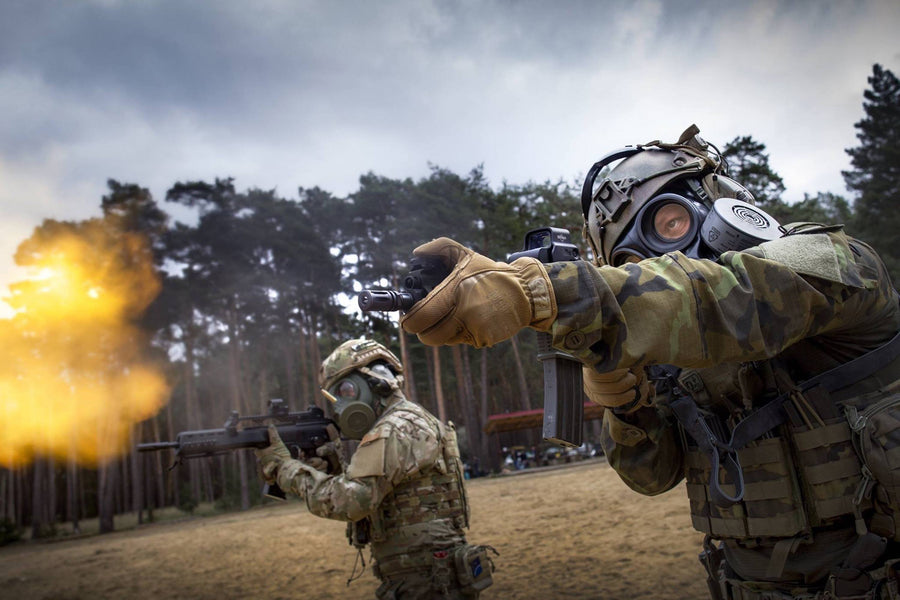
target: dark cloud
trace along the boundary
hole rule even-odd
[[[840,171],[848,165],[844,149],[855,144],[853,125],[862,115],[861,100],[873,62],[897,71],[900,6],[896,1],[827,2],[790,0],[732,3],[708,0],[561,1],[485,0],[330,0],[80,0],[7,0],[0,3],[0,200],[8,222],[38,224],[42,217],[80,218],[97,213],[107,177],[147,186],[160,199],[175,181],[233,176],[240,187],[276,188],[290,198],[298,186],[320,186],[340,195],[354,191],[359,174],[371,170],[390,177],[425,176],[429,162],[462,172],[482,163],[492,183],[577,177],[603,151],[626,144],[673,137],[695,121],[708,139],[723,144],[737,135],[752,135],[767,145],[773,167],[786,180],[789,200],[822,190],[844,193]]]

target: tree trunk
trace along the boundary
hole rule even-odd
[[[298,404],[295,380],[296,375],[295,362],[289,336],[281,346],[284,364],[285,381],[287,389],[287,400],[289,407],[293,410],[301,410],[306,407]]]
[[[310,368],[309,349],[307,341],[307,336],[308,326],[304,329],[306,322],[305,318],[301,317],[301,325],[299,335],[299,374],[301,385],[301,391],[307,404],[314,404],[319,405],[318,394],[314,397],[310,392]]]
[[[404,393],[409,400],[414,402],[419,403],[417,396],[413,370],[409,352],[409,343],[405,332],[400,327],[399,332],[399,337],[401,352],[401,361],[404,368]]]
[[[23,526],[25,522],[25,497],[26,475],[25,469],[18,469],[16,475],[17,484],[16,487],[16,499],[15,503],[16,509],[16,523]]]
[[[200,417],[194,377],[194,330],[192,326],[185,337],[185,397],[187,424],[187,429],[199,429],[203,428]],[[201,498],[201,467],[197,461],[188,461],[188,466],[190,503],[199,503]],[[176,489],[176,494],[179,499],[177,504],[181,504],[185,501],[181,497],[181,490]],[[170,440],[174,440],[174,432],[170,432]],[[178,488],[176,479],[175,487]]]
[[[44,474],[45,470],[45,461],[41,458],[37,458],[33,461],[32,476],[32,495],[31,499],[32,503],[31,518],[32,531],[31,535],[32,539],[37,539],[46,535],[49,523],[46,517],[46,511],[41,502],[46,502],[47,498],[45,492],[46,483]]]
[[[130,455],[132,482],[132,510],[137,513],[138,524],[143,524],[144,492],[144,485],[145,477],[143,465],[139,461],[138,453],[135,447],[136,436],[134,434],[138,425],[132,425],[131,430],[130,447],[132,448]]]
[[[166,474],[165,485],[165,496],[164,505],[173,505],[177,506],[179,503],[179,492],[175,476],[171,470]],[[172,406],[171,403],[166,406],[166,425],[167,433],[166,440],[175,440],[175,435]],[[154,421],[156,439],[160,439],[159,434],[158,427]],[[153,453],[158,455],[160,453]]]
[[[66,466],[67,472],[66,482],[67,510],[66,519],[72,523],[73,532],[76,534],[80,533],[78,491],[79,491],[78,480],[79,469],[75,460],[75,452],[73,447],[70,451]]]
[[[431,346],[431,352],[433,361],[434,379],[434,396],[437,409],[437,415],[440,421],[446,423],[447,419],[447,414],[442,386],[442,373],[439,348],[438,346]]]
[[[488,363],[487,348],[481,348],[481,396],[480,407],[481,423],[485,425],[488,421],[489,411],[488,380],[487,376],[488,368]],[[499,465],[499,458],[491,452],[489,436],[483,434],[481,445],[481,455],[487,457],[487,466],[490,471],[495,471]]]
[[[318,319],[316,315],[312,315],[311,320],[310,338],[311,346],[311,371],[314,393],[317,398],[323,398],[319,390],[319,385],[318,378],[319,368],[322,362],[322,358],[318,341]]]
[[[57,502],[56,467],[56,459],[52,456],[47,457],[47,469],[46,473],[47,481],[47,488],[46,511],[45,516],[48,523],[53,527],[57,520]]]
[[[526,411],[532,409],[530,394],[528,387],[524,369],[521,358],[517,338],[517,336],[513,336],[510,340],[513,352],[516,369],[517,379],[519,386],[519,402],[521,410]]]
[[[10,505],[8,501],[8,493],[10,485],[11,471],[4,468],[0,468],[0,520],[12,520],[9,516]]]
[[[466,432],[466,447],[467,458],[471,461],[473,457],[480,454],[481,433],[475,409],[475,400],[471,377],[468,371],[467,356],[463,357],[463,349],[459,344],[451,347],[457,382],[458,394]]]
[[[114,464],[103,464],[98,471],[98,507],[99,529],[100,534],[114,531],[114,516],[113,499],[116,469]]]
[[[519,401],[521,410],[526,411],[532,409],[531,395],[525,374],[518,343],[518,335],[515,335],[510,339],[513,352],[519,388]],[[526,443],[531,446],[537,446],[537,433],[533,430],[529,430],[523,432]]]
[[[156,482],[154,489],[156,494],[154,504],[159,507],[165,506],[170,503],[174,503],[174,496],[171,489],[171,478],[167,477],[163,470],[162,463],[162,457],[160,452],[148,453],[152,461],[153,473]],[[153,435],[152,439],[157,442],[160,438],[159,429],[157,418],[150,419]],[[171,425],[171,411],[169,406],[167,406],[167,420]],[[169,441],[174,438],[168,437]]]
[[[229,371],[232,402],[233,407],[243,413],[245,409],[242,403],[242,377],[240,361],[240,343],[238,337],[238,330],[236,312],[233,308],[229,313],[229,351],[230,367]],[[238,452],[238,456],[241,510],[246,510],[250,509],[249,489],[246,477],[246,467],[242,452]]]

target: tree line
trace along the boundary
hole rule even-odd
[[[582,251],[588,248],[581,237],[580,182],[560,180],[491,186],[479,165],[463,175],[432,164],[428,175],[418,180],[388,178],[370,172],[360,176],[358,189],[342,198],[318,187],[300,188],[296,198],[283,198],[274,190],[239,190],[231,178],[174,183],[161,204],[144,186],[111,180],[100,204],[103,222],[120,234],[141,234],[148,244],[135,252],[148,253],[161,286],[155,299],[135,320],[146,337],[134,340],[146,358],[162,370],[171,389],[168,402],[158,414],[133,425],[131,442],[170,440],[181,430],[221,427],[232,409],[244,414],[263,414],[269,398],[283,398],[294,411],[313,404],[328,408],[318,392],[317,371],[322,358],[345,339],[368,336],[392,348],[405,364],[408,395],[445,421],[452,420],[459,429],[464,458],[488,471],[498,465],[500,443],[482,432],[490,414],[542,407],[542,375],[533,332],[527,331],[492,348],[426,347],[398,329],[395,315],[355,311],[355,295],[364,288],[399,287],[414,247],[436,237],[448,236],[498,261],[520,248],[527,230],[550,225],[567,228]],[[188,509],[204,501],[244,510],[258,501],[255,459],[249,451],[188,463],[168,473],[169,455],[129,452],[120,458],[94,467],[37,455],[29,464],[0,469],[0,511],[5,539],[14,539],[21,528],[30,526],[33,538],[54,534],[57,522],[100,517],[101,531],[112,531],[115,514],[150,511],[170,504]],[[847,150],[853,167],[842,174],[855,199],[829,193],[805,194],[799,203],[783,200],[784,184],[769,162],[765,145],[748,135],[737,136],[723,148],[732,176],[753,191],[760,206],[783,223],[805,220],[839,224],[880,250],[896,282],[900,272],[900,253],[893,242],[899,217],[892,209],[900,177],[900,84],[892,72],[876,64],[864,95],[864,118],[855,124],[859,145]],[[26,268],[42,250],[36,241],[56,230],[80,231],[86,223],[46,220],[20,248],[15,260]],[[536,430],[505,439],[532,445],[540,441]]]

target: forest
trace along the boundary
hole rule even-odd
[[[240,189],[233,179],[175,182],[161,199],[139,184],[109,179],[98,217],[77,222],[46,219],[18,249],[14,260],[36,276],[12,285],[4,300],[17,312],[0,326],[3,351],[1,387],[6,411],[0,429],[0,545],[20,538],[27,529],[31,538],[55,537],[60,523],[99,518],[101,533],[115,530],[115,516],[137,512],[139,520],[152,519],[154,510],[173,505],[187,512],[204,502],[223,510],[246,509],[261,500],[254,456],[250,450],[187,462],[170,471],[171,452],[137,453],[137,443],[174,439],[179,431],[220,427],[233,409],[243,415],[264,413],[270,398],[281,398],[294,410],[328,405],[318,391],[317,372],[322,359],[341,342],[354,337],[373,337],[394,350],[404,363],[408,395],[443,420],[457,424],[464,460],[486,473],[498,470],[501,445],[538,445],[539,430],[489,436],[482,431],[490,414],[541,408],[543,383],[532,330],[490,348],[427,347],[399,330],[396,313],[363,313],[356,307],[356,294],[367,288],[397,288],[406,273],[413,248],[431,239],[446,235],[498,261],[520,248],[526,231],[551,225],[568,229],[585,258],[590,258],[581,234],[580,180],[490,184],[479,164],[463,175],[434,165],[422,179],[392,179],[370,172],[360,175],[358,189],[342,198],[318,187],[300,188],[295,197],[282,197],[276,190]],[[858,145],[847,150],[852,168],[842,173],[853,198],[811,190],[793,203],[784,198],[785,187],[762,142],[742,132],[721,148],[732,177],[752,190],[760,206],[784,224],[797,221],[838,223],[879,250],[897,283],[900,273],[900,253],[894,241],[900,217],[892,208],[900,192],[900,82],[892,72],[874,64],[862,102],[864,117],[855,124]],[[48,273],[59,272],[61,261],[79,277],[60,287]],[[597,425],[587,424],[586,439],[593,439]]]

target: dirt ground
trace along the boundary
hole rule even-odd
[[[46,600],[121,599],[133,600],[241,598],[335,600],[373,598],[377,583],[368,566],[361,578],[346,586],[357,555],[344,539],[344,524],[313,516],[297,501],[262,506],[247,512],[145,525],[133,530],[52,543],[20,543],[0,549],[0,598]],[[629,490],[601,458],[557,469],[524,471],[516,475],[472,480],[468,486],[473,515],[468,541],[491,544],[500,552],[493,584],[481,597],[513,600],[578,599],[694,599],[706,597],[704,577],[697,558],[702,536],[691,529],[683,485],[660,497],[646,498]]]

